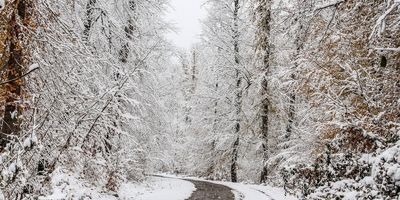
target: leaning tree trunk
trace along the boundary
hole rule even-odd
[[[239,28],[238,26],[239,20],[238,16],[240,7],[239,0],[234,0],[234,9],[233,18],[234,22],[233,29],[233,33],[234,61],[236,69],[236,94],[235,105],[236,113],[235,135],[236,139],[233,145],[232,157],[231,170],[231,182],[237,182],[237,169],[238,149],[240,141],[240,128],[241,130],[240,124],[241,120],[240,115],[242,111],[242,87],[241,89],[242,82],[242,78],[239,67],[240,66],[239,43]]]
[[[93,26],[94,20],[94,9],[97,2],[97,0],[89,0],[86,6],[86,20],[84,24],[83,37],[84,42],[89,43],[90,32]]]
[[[14,0],[16,1],[8,2],[7,4],[0,14],[0,28],[3,30],[0,34],[0,53],[2,56],[0,60],[1,67],[1,72],[0,99],[2,111],[1,115],[3,116],[0,138],[0,152],[4,149],[11,140],[13,136],[19,135],[20,129],[20,116],[23,110],[22,105],[24,95],[23,88],[24,82],[23,77],[23,73],[29,60],[29,53],[27,49],[25,41],[26,41],[30,31],[24,30],[26,28],[30,28],[32,25],[31,19],[33,8],[33,3],[28,0]]]
[[[271,0],[257,0],[256,2],[257,6],[255,10],[258,34],[257,35],[257,50],[261,57],[262,70],[263,76],[261,84],[261,94],[263,99],[261,105],[261,123],[260,127],[261,131],[263,154],[263,168],[261,173],[260,182],[263,183],[267,182],[268,172],[267,162],[269,158],[269,150],[268,146],[269,132],[269,123],[270,101],[268,98],[268,79],[270,68],[270,43],[271,21]]]

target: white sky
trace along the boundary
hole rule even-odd
[[[191,45],[199,41],[199,36],[201,32],[201,26],[200,19],[204,18],[206,13],[204,9],[201,7],[203,0],[171,0],[171,8],[167,14],[168,21],[172,22],[177,29],[176,32],[178,33],[171,33],[167,35],[168,39],[172,40],[175,45],[181,48],[190,49]]]

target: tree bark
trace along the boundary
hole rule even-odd
[[[242,76],[239,69],[240,65],[239,44],[239,28],[238,26],[239,20],[238,16],[240,7],[239,0],[234,0],[234,9],[233,18],[234,22],[233,29],[234,62],[236,66],[235,73],[236,71],[236,89],[235,106],[236,112],[235,133],[236,139],[233,145],[231,171],[231,182],[237,182],[237,167],[238,149],[240,141],[240,135],[241,127],[240,125],[241,121],[241,117],[240,115],[242,111]]]
[[[97,0],[89,0],[86,6],[86,21],[84,25],[83,38],[83,39],[87,44],[89,41],[90,31],[92,28],[94,21],[93,23],[93,18],[94,8],[97,2]]]
[[[129,1],[129,10],[133,13],[130,13],[130,15],[129,19],[127,20],[127,24],[124,29],[127,40],[120,50],[119,55],[120,58],[119,58],[122,63],[127,63],[128,61],[130,50],[129,40],[133,40],[133,34],[135,29],[135,25],[134,23],[135,19],[131,15],[132,15],[136,14],[134,13],[136,9],[136,3],[134,0],[130,0],[132,1]]]
[[[270,101],[268,98],[268,79],[270,68],[270,43],[271,21],[271,0],[259,0],[258,5],[256,9],[256,14],[258,19],[257,23],[258,31],[258,50],[261,54],[262,58],[262,64],[263,78],[261,84],[261,95],[263,99],[261,103],[261,126],[260,124],[262,142],[263,158],[263,166],[260,179],[261,184],[267,182],[268,172],[267,162],[269,158],[269,150],[268,145],[269,141],[269,123]]]
[[[235,141],[233,145],[233,153],[231,169],[231,180],[232,182],[236,182],[238,181],[237,174],[237,168],[238,152],[238,148],[240,140],[239,136],[238,136]]]

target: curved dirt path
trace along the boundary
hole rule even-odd
[[[194,184],[197,190],[193,192],[191,197],[186,200],[233,200],[235,199],[234,195],[229,187],[204,181],[199,181],[184,179],[185,180],[190,182]]]

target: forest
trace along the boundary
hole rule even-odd
[[[207,13],[202,22],[200,40],[187,49],[177,47],[165,36],[176,28],[164,17],[170,6],[170,0],[0,0],[0,199],[110,199],[165,200],[186,199],[199,185],[213,183],[231,188],[236,199],[263,200],[248,196],[241,187],[254,188],[264,193],[266,199],[349,199],[400,199],[400,0],[206,0],[202,5]],[[178,194],[183,176],[210,182],[190,181],[197,187],[179,197],[138,197],[141,186],[146,195],[159,186],[164,189],[176,185],[171,194]],[[274,197],[267,194],[280,190],[283,197]],[[234,200],[228,196],[222,200]]]

